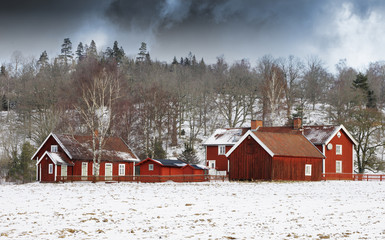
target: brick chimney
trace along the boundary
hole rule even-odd
[[[293,128],[294,130],[298,130],[302,129],[302,119],[298,117],[297,117],[293,119]]]
[[[263,127],[263,121],[261,120],[251,120],[251,126],[250,130],[254,131],[259,127]]]

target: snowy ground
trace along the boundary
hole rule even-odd
[[[385,239],[385,182],[357,182],[329,181],[325,182],[242,183],[232,182],[200,183],[159,183],[155,184],[133,183],[98,184],[86,183],[44,184],[35,183],[23,185],[0,185],[0,239],[167,239]]]

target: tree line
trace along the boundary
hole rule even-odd
[[[94,41],[88,45],[80,42],[74,52],[70,38],[65,38],[61,47],[61,54],[50,58],[45,50],[38,59],[25,59],[20,52],[15,52],[9,62],[2,64],[0,73],[1,121],[8,126],[1,140],[3,151],[0,162],[2,170],[10,173],[16,159],[21,159],[23,143],[28,142],[38,147],[51,131],[72,134],[95,134],[95,152],[108,135],[118,136],[125,140],[142,159],[146,157],[164,158],[168,156],[177,156],[191,162],[199,162],[194,152],[202,140],[199,136],[207,136],[219,127],[238,127],[249,123],[249,119],[262,119],[266,126],[278,125],[280,119],[285,119],[285,124],[290,125],[294,117],[304,117],[304,109],[310,106],[314,110],[320,105],[331,123],[345,125],[359,142],[356,150],[358,172],[368,169],[375,171],[383,169],[384,136],[385,78],[385,62],[370,63],[364,73],[346,65],[346,61],[342,60],[336,65],[336,73],[329,72],[320,58],[314,56],[303,59],[292,56],[278,59],[268,55],[256,59],[256,65],[252,67],[249,61],[243,59],[230,64],[222,57],[218,57],[215,64],[206,64],[203,58],[199,59],[190,52],[187,56],[167,62],[152,60],[146,44],[142,43],[135,58],[128,57],[117,41],[111,46],[99,52]],[[175,152],[178,146],[185,146],[183,153]],[[12,178],[19,178],[16,172]]]

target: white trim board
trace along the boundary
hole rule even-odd
[[[341,124],[329,137],[325,142],[324,144],[327,145],[335,136],[341,129],[345,132],[348,137],[352,141],[354,145],[358,145],[357,141],[356,141],[346,128]]]
[[[229,151],[224,155],[227,157],[229,157],[234,150],[249,136],[251,136],[272,158],[274,155],[274,154],[259,138],[250,130],[248,131],[247,131]]]

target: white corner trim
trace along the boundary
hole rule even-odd
[[[31,160],[35,160],[33,159],[35,158],[37,154],[46,143],[48,139],[52,136],[65,152],[72,161],[72,156],[62,143],[57,137],[55,134],[52,133],[51,132],[40,146],[38,150],[35,152],[31,159]]]
[[[340,130],[343,130],[351,141],[352,141],[354,145],[358,145],[357,141],[354,138],[346,128],[341,124],[329,137],[325,142],[324,144],[327,145],[335,136]]]
[[[250,130],[248,130],[238,141],[225,155],[227,157],[229,157],[234,150],[249,136],[251,136],[272,158],[274,155],[274,154],[259,138]]]

